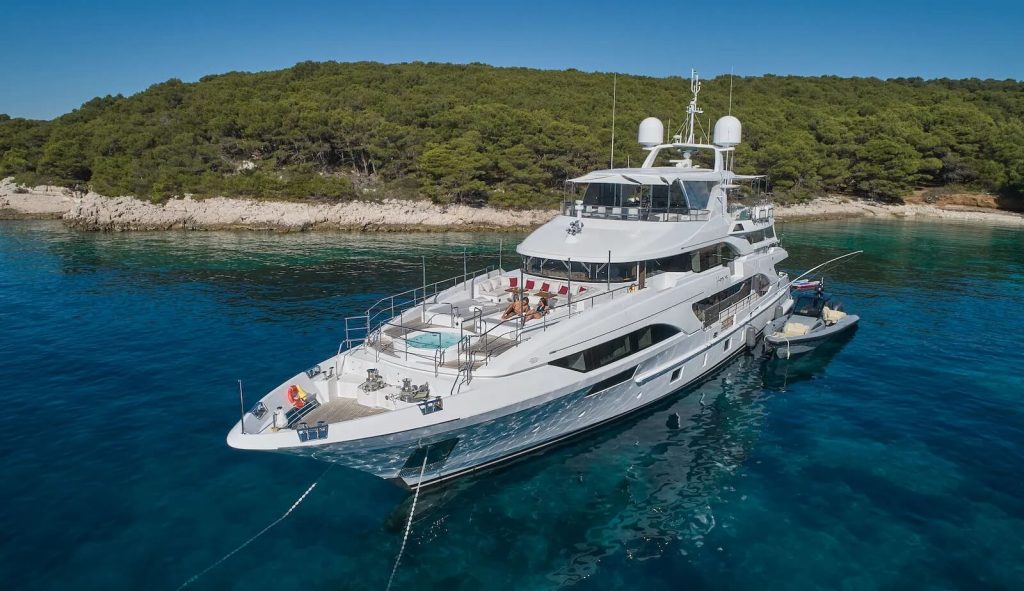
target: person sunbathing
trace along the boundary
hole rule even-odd
[[[546,315],[551,308],[546,297],[541,297],[539,302],[535,309],[527,312],[526,320],[539,319]]]
[[[528,297],[522,297],[524,298],[514,300],[506,309],[501,318],[502,320],[506,320],[513,317],[513,316],[526,314],[530,309]]]

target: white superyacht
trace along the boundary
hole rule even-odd
[[[641,122],[638,141],[649,153],[641,167],[600,170],[569,181],[570,199],[559,215],[530,235],[517,248],[522,265],[515,269],[485,269],[381,299],[362,315],[346,319],[344,339],[338,353],[268,392],[231,430],[226,440],[234,448],[294,453],[348,466],[409,487],[439,483],[525,454],[618,419],[686,388],[758,341],[768,324],[792,307],[787,276],[775,268],[787,255],[775,234],[772,204],[759,192],[761,178],[732,173],[733,152],[742,139],[740,121],[728,115],[716,121],[712,143],[696,143],[693,136],[698,84],[695,77],[687,133],[666,141],[662,122],[652,117]],[[528,314],[518,300],[528,297],[532,313],[543,296],[550,309]]]

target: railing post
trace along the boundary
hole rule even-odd
[[[467,247],[464,247],[463,258],[464,273],[463,277],[463,281],[466,285],[467,291],[470,285],[466,284],[468,275],[467,251]]]
[[[503,243],[503,239],[499,238],[498,267],[499,271],[501,270],[502,266]]]
[[[572,271],[572,261],[571,256],[568,260],[568,267],[567,280],[568,292],[567,297],[569,309],[568,312],[568,317],[571,318],[572,312],[572,283],[571,279]]]
[[[426,278],[426,269],[425,256],[421,256],[422,274],[423,295],[422,306],[422,318],[420,319],[425,319],[426,289],[427,291]]]
[[[610,286],[611,280],[610,282],[611,259],[611,252],[609,249],[608,254],[608,261],[606,269],[607,281],[607,290],[609,291],[611,290]]]
[[[245,428],[244,421],[245,409],[244,400],[243,385],[242,380],[239,379],[238,382],[240,401],[240,417],[241,433],[245,435]]]

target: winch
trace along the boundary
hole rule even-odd
[[[386,384],[381,376],[379,371],[375,368],[371,368],[367,370],[367,380],[358,387],[365,392],[371,392],[379,390],[385,387]]]
[[[403,377],[401,390],[399,398],[401,401],[409,403],[425,400],[429,397],[429,384],[425,383],[417,387],[411,383],[411,379]]]

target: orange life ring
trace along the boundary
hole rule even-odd
[[[298,386],[293,384],[288,387],[287,394],[287,400],[294,408],[299,409],[304,407],[306,403],[305,400],[305,392],[301,390]]]

